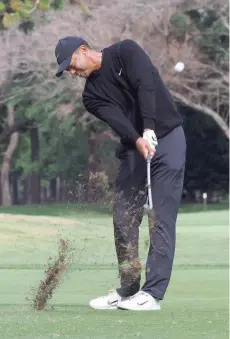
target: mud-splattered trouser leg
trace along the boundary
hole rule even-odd
[[[176,221],[183,187],[186,144],[184,134],[182,127],[178,127],[166,136],[160,139],[156,154],[151,164],[151,173],[153,202],[155,217],[154,227],[150,227],[150,246],[146,266],[146,280],[142,289],[158,299],[163,299],[170,280],[172,269],[175,249],[176,233]],[[114,227],[115,243],[121,280],[121,287],[117,289],[118,293],[122,296],[129,296],[135,294],[140,288],[140,266],[138,250],[139,230],[143,215],[143,206],[146,200],[146,162],[135,149],[126,153],[122,158],[116,184],[116,194],[114,214]]]

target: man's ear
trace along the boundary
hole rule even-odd
[[[79,48],[79,51],[84,54],[87,55],[88,54],[88,50],[87,46],[83,45],[82,44]]]

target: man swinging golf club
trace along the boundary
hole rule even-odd
[[[121,145],[116,155],[120,160],[120,167],[116,181],[116,195],[113,215],[115,243],[120,275],[120,286],[114,291],[105,296],[90,300],[90,306],[95,309],[160,310],[160,302],[164,297],[170,280],[174,258],[176,221],[181,198],[184,176],[186,145],[181,118],[170,94],[163,82],[157,70],[144,50],[133,40],[124,40],[105,48],[100,52],[93,50],[83,38],[70,36],[60,39],[54,52],[59,66],[56,76],[60,77],[65,70],[69,74],[87,78],[82,96],[84,105],[87,111],[108,124],[120,137]],[[139,230],[146,200],[146,160],[150,154],[151,160],[151,166],[152,196],[155,220],[154,226],[150,232],[150,244],[146,266],[146,275],[144,285],[140,288],[140,267],[138,250]]]

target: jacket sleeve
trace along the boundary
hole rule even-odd
[[[127,141],[132,143],[135,144],[137,140],[140,136],[131,123],[119,108],[112,105],[108,105],[104,106],[99,105],[95,107],[92,105],[88,105],[83,101],[85,108],[92,114],[99,119],[107,123],[119,136],[123,141]]]
[[[124,71],[131,85],[137,93],[138,99],[139,104],[143,121],[143,125],[144,129],[155,129],[156,113],[156,94],[155,71],[150,59],[143,49],[135,42],[128,39],[121,42],[120,49],[120,57],[124,66]]]

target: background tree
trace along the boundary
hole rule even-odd
[[[60,10],[64,8],[65,3],[74,5],[78,5],[85,15],[89,14],[88,13],[88,8],[83,0],[72,0],[68,1],[60,0],[2,0],[0,3],[0,29],[6,29],[13,25],[17,24],[19,29],[26,33],[30,32],[34,28],[36,20],[34,13],[46,11],[51,10]]]
[[[211,180],[213,162],[207,161],[211,165],[204,168],[201,153],[196,157],[191,149],[195,134],[198,147],[205,142],[207,150],[215,137],[216,153],[222,165],[215,167],[216,178],[221,175],[221,187],[210,182],[211,190],[223,188],[226,184],[226,140],[216,136],[218,128],[228,137],[228,56],[228,20],[221,6],[217,6],[214,1],[189,1],[174,0],[163,3],[159,0],[140,3],[119,0],[108,7],[106,2],[97,0],[89,0],[84,3],[78,1],[66,2],[63,10],[55,11],[51,2],[42,13],[37,6],[28,19],[33,21],[34,28],[26,33],[20,27],[20,21],[3,30],[0,39],[0,89],[0,138],[1,164],[13,133],[19,133],[19,139],[10,163],[9,174],[4,177],[10,188],[12,202],[36,202],[48,200],[65,200],[78,201],[82,199],[95,200],[95,184],[98,180],[112,186],[118,163],[113,154],[119,140],[106,125],[84,110],[81,100],[81,94],[84,87],[84,80],[64,76],[57,80],[55,74],[57,65],[54,54],[55,45],[62,36],[75,34],[86,37],[92,48],[99,50],[112,43],[125,38],[132,38],[138,41],[149,54],[166,82],[181,109],[189,142],[189,163],[186,174],[186,188],[192,192],[202,183],[200,180],[206,171],[205,177]],[[6,112],[7,104],[14,108],[14,124],[9,125]],[[174,72],[173,67],[178,60],[185,62],[185,71],[179,74]],[[216,127],[210,126],[205,117],[212,117]],[[199,129],[199,123],[206,125],[208,129]],[[197,162],[196,170],[192,171],[192,162]],[[102,193],[98,192],[97,197],[101,197]],[[220,155],[220,148],[225,151]],[[31,182],[36,183],[31,189]],[[197,173],[195,179],[192,173]],[[13,9],[7,8],[8,13]]]

